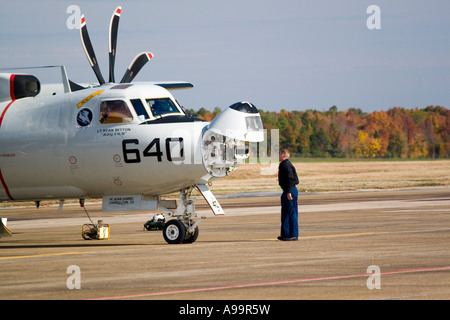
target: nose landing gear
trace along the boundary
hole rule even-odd
[[[197,240],[199,233],[198,225],[201,220],[195,222],[193,218],[198,216],[196,215],[194,202],[191,198],[191,193],[194,187],[187,189],[180,190],[180,203],[175,211],[170,210],[160,206],[160,208],[166,216],[175,218],[165,223],[163,230],[163,237],[168,244],[182,244],[193,243]],[[206,217],[202,217],[203,220]]]

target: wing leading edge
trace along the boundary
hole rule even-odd
[[[189,89],[194,87],[194,85],[192,83],[179,81],[160,81],[158,82],[151,82],[152,84],[160,86],[170,91],[184,89]]]

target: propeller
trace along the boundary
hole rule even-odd
[[[122,8],[118,6],[111,17],[109,33],[109,82],[115,83],[114,70],[115,58],[116,54],[117,38],[120,16]]]
[[[121,83],[130,83],[145,64],[153,58],[153,54],[150,52],[143,52],[139,54],[138,54],[131,63],[124,75],[121,81]]]
[[[109,82],[115,83],[114,69],[115,63],[117,40],[119,22],[122,9],[119,5],[115,10],[111,18],[109,30]],[[84,15],[81,16],[80,32],[83,48],[90,64],[100,84],[101,85],[106,83],[101,73],[95,53],[88,32]],[[150,52],[142,52],[135,57],[126,71],[120,83],[130,83],[136,76],[145,64],[153,58],[153,54]]]
[[[92,44],[90,40],[89,34],[87,29],[86,22],[84,15],[82,15],[81,18],[80,33],[83,47],[89,62],[100,84],[101,85],[105,83],[105,81],[101,73],[94,50]]]

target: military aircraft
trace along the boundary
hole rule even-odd
[[[62,82],[58,84],[44,85],[33,75],[17,73],[0,73],[0,201],[35,201],[37,205],[44,200],[79,199],[82,205],[85,198],[102,198],[103,211],[158,210],[170,219],[164,224],[163,235],[168,244],[195,243],[199,233],[194,203],[191,193],[195,188],[202,194],[216,216],[225,213],[207,186],[214,179],[224,177],[245,161],[249,153],[245,142],[261,142],[264,138],[262,123],[257,107],[248,102],[238,102],[225,109],[210,123],[188,116],[172,95],[172,90],[192,88],[192,83],[182,81],[162,82],[131,82],[139,71],[154,55],[148,52],[138,54],[126,71],[120,82],[116,84],[114,73],[118,26],[122,8],[118,6],[112,15],[109,31],[109,82],[104,81],[88,32],[84,14],[81,18],[80,29],[81,41],[88,60],[100,84],[78,84],[68,80],[65,67],[61,65]],[[179,191],[180,200],[162,200],[161,195]],[[0,229],[4,236],[11,232],[2,224]]]

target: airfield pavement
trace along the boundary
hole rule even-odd
[[[173,245],[166,244],[160,231],[143,231],[143,225],[154,213],[131,212],[125,213],[102,213],[100,204],[90,203],[86,207],[93,220],[101,219],[112,227],[110,239],[85,241],[81,237],[81,225],[89,222],[80,206],[65,206],[61,213],[56,206],[36,208],[13,208],[0,210],[0,217],[8,217],[8,227],[13,233],[13,237],[0,239],[0,299],[98,299],[105,300],[118,299],[205,300],[216,299],[223,300],[374,299],[450,299],[450,186],[419,189],[301,194],[299,201],[300,239],[295,242],[283,242],[276,240],[280,227],[279,196],[221,199],[226,216],[213,216],[203,200],[196,201],[198,215],[208,217],[200,223],[200,236],[195,244]],[[68,289],[78,283],[81,289]]]

